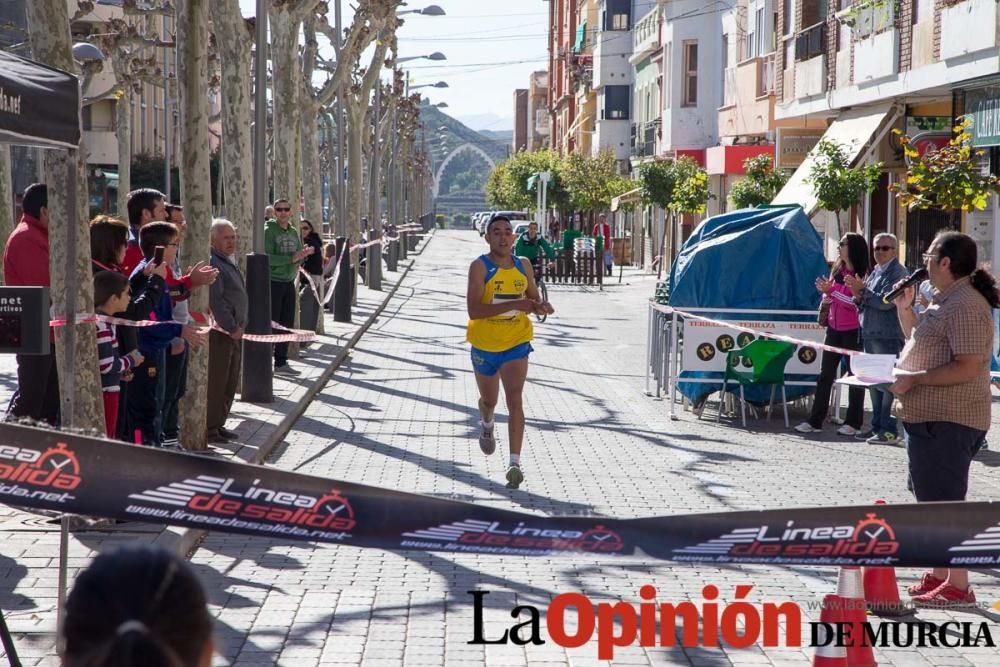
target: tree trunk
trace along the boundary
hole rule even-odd
[[[127,220],[127,204],[128,194],[131,190],[131,143],[132,133],[131,129],[132,105],[133,92],[130,85],[119,78],[123,93],[116,101],[116,127],[115,131],[118,148],[118,165],[119,183],[117,191],[117,216]]]
[[[362,216],[363,196],[362,188],[363,172],[363,134],[357,129],[362,126],[365,110],[348,97],[345,101],[348,128],[347,137],[347,155],[348,177],[346,198],[347,202],[346,226],[348,238],[355,241],[360,235],[360,220]]]
[[[311,221],[318,233],[322,233],[323,214],[322,179],[321,174],[319,136],[319,105],[307,95],[303,95],[303,102],[300,106],[302,111],[301,122],[303,193],[305,209],[305,217]]]
[[[299,104],[301,84],[301,68],[299,60],[298,34],[300,25],[287,8],[283,6],[270,11],[271,54],[273,90],[273,181],[275,196],[287,198],[292,206],[292,224],[297,224],[299,210],[300,126],[301,109]]]
[[[225,173],[223,184],[227,218],[237,227],[237,257],[241,270],[245,270],[246,255],[252,250],[252,227],[263,223],[253,218],[253,203],[251,195],[253,188],[252,150],[250,126],[247,120],[251,118],[251,43],[237,0],[218,0],[212,3],[212,17],[219,47],[222,70],[221,81],[222,123],[222,161]]]
[[[186,261],[191,264],[209,260],[209,233],[212,216],[210,166],[209,118],[207,97],[208,81],[208,0],[181,0],[177,3],[179,70],[181,126],[180,130],[181,182],[187,224]],[[187,389],[180,406],[180,440],[186,450],[206,450],[206,417],[208,370],[208,344],[190,350],[187,374]],[[208,311],[208,288],[200,288],[193,293],[189,303],[191,313]]]
[[[10,154],[10,147],[6,144],[0,144],[0,242],[6,243],[15,225],[14,218]],[[3,263],[2,252],[0,252],[0,282],[2,282],[3,270]]]
[[[54,312],[72,317],[75,313],[93,313],[94,309],[89,244],[85,167],[81,167],[85,153],[82,144],[75,154],[61,150],[45,150],[43,174],[49,186],[49,209],[52,222],[49,231],[50,296]],[[105,427],[102,396],[97,365],[96,330],[93,325],[75,326],[73,354],[67,355],[66,339],[69,326],[56,329],[57,372],[60,378],[72,380],[60,382],[60,400],[64,410],[61,416],[63,425],[104,433]],[[27,6],[28,31],[34,59],[67,72],[74,71],[68,10],[66,0],[32,0]],[[71,170],[76,170],[78,181],[76,201],[68,201],[65,186],[72,174]],[[67,261],[71,263],[70,277],[67,281]],[[65,410],[67,405],[73,405],[72,413]],[[69,298],[71,290],[76,298]]]

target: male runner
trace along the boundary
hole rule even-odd
[[[554,313],[553,307],[540,299],[530,262],[512,254],[516,240],[509,218],[497,215],[487,224],[485,237],[491,250],[472,262],[469,271],[467,295],[467,307],[470,319],[466,338],[472,344],[471,356],[480,395],[479,406],[481,417],[480,448],[487,456],[495,452],[494,412],[502,382],[509,415],[510,462],[506,475],[508,488],[517,489],[524,477],[519,463],[524,431],[522,393],[527,374],[533,329],[527,313]]]

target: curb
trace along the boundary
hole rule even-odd
[[[274,452],[309,406],[315,397],[326,385],[361,338],[378,318],[391,300],[407,276],[414,263],[414,258],[402,271],[398,280],[380,304],[341,349],[327,367],[306,391],[292,409],[278,424],[261,447],[244,463],[261,464]],[[166,526],[152,543],[175,553],[184,558],[189,558],[200,542],[211,530]],[[421,253],[431,238],[420,247]],[[414,255],[421,254],[415,251]]]

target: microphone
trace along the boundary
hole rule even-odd
[[[927,268],[918,268],[904,280],[901,285],[882,298],[884,304],[889,304],[897,297],[904,292],[906,288],[910,287],[926,279],[928,275]]]

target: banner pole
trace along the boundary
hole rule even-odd
[[[647,329],[646,352],[645,395],[651,396],[649,384],[652,361],[653,333],[654,311],[651,305],[648,305]]]
[[[668,367],[670,370],[668,373],[670,410],[670,417],[674,422],[678,419],[676,412],[674,398],[676,380],[673,374],[676,372],[677,336],[677,315],[675,311],[671,318],[670,346],[668,362]]]

